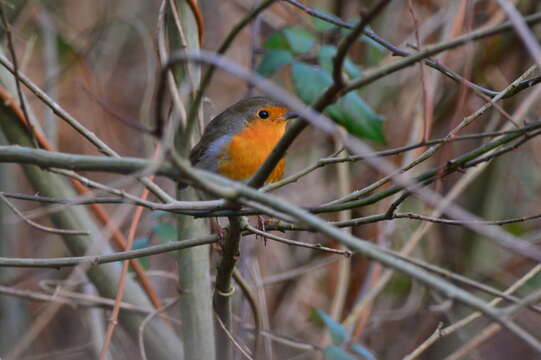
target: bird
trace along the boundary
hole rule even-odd
[[[192,166],[215,173],[236,181],[245,181],[252,177],[273,149],[285,132],[288,120],[297,117],[297,113],[291,112],[283,104],[262,96],[257,96],[240,100],[226,109],[210,121],[204,130],[200,140],[191,150],[189,158]],[[270,174],[266,182],[270,183],[278,181],[283,177],[286,159],[282,158]]]

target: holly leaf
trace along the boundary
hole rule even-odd
[[[266,52],[263,58],[256,71],[261,75],[265,77],[269,77],[281,68],[294,60],[293,56],[288,50],[277,49]]]
[[[327,346],[324,350],[324,355],[326,360],[358,360],[353,356],[351,355],[341,348],[337,346]]]
[[[313,104],[325,89],[332,84],[332,77],[320,68],[298,62],[292,64],[292,75],[294,87],[297,94],[306,104]]]
[[[328,107],[324,112],[341,125],[353,135],[370,139],[375,140],[381,143],[385,143],[383,132],[383,118],[372,110],[360,97],[356,92],[350,92],[340,99],[334,104]],[[292,75],[294,87],[297,94],[305,103],[310,105],[314,103],[327,87],[331,85],[333,81],[331,75],[320,68],[298,62],[292,64]]]
[[[386,143],[383,132],[383,117],[375,113],[362,99],[356,92],[350,92],[342,98],[338,100],[337,104],[342,114],[337,121],[345,127],[350,133],[370,139],[378,142],[384,144]]]
[[[315,314],[323,323],[328,330],[332,340],[335,345],[340,345],[344,343],[347,339],[347,335],[345,330],[343,326],[337,322],[324,312],[320,310],[315,310]]]
[[[286,50],[290,50],[288,41],[282,32],[278,31],[272,34],[268,37],[263,45],[264,49],[274,50],[279,49]]]
[[[288,27],[283,30],[283,33],[289,45],[289,48],[295,53],[300,54],[305,53],[310,50],[315,43],[316,39],[310,32],[304,29],[296,27]]]
[[[352,346],[351,344],[351,350],[362,357],[363,359],[370,360],[376,360],[376,358],[373,353],[361,345],[357,344],[353,344]]]

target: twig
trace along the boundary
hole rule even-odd
[[[147,324],[157,315],[171,307],[175,305],[180,301],[180,297],[177,298],[157,309],[148,314],[145,318],[140,324],[138,334],[138,339],[139,351],[141,356],[143,360],[147,360],[144,342],[144,331]],[[179,348],[179,352],[181,351]]]
[[[432,102],[428,92],[427,85],[425,68],[422,61],[419,64],[421,82],[422,86],[422,97],[423,119],[423,136],[422,138],[424,142],[428,139],[430,132],[430,128],[432,121]],[[421,42],[419,34],[419,24],[413,5],[412,0],[408,0],[408,9],[414,25],[414,33],[416,41],[416,45],[418,49],[421,49]]]
[[[0,199],[5,202],[6,205],[17,215],[25,222],[29,225],[39,230],[49,233],[60,235],[90,235],[90,233],[86,231],[74,230],[61,229],[53,228],[41,225],[33,221],[28,218],[19,210],[0,192]]]
[[[364,13],[358,24],[342,39],[338,45],[336,54],[333,59],[333,78],[334,84],[331,86],[336,86],[337,88],[343,88],[345,81],[342,75],[342,69],[344,61],[349,50],[357,39],[364,31],[367,26],[377,15],[381,13],[390,2],[390,0],[380,0],[374,5],[366,15]]]
[[[24,299],[36,301],[57,302],[74,307],[82,306],[85,307],[101,307],[112,308],[114,305],[114,301],[108,298],[100,297],[68,292],[63,290],[53,295],[35,291],[0,285],[0,292],[2,295],[6,295],[18,297]],[[151,312],[150,310],[126,303],[121,303],[121,310],[143,314],[147,314]]]
[[[319,244],[309,244],[284,238],[258,229],[247,224],[243,227],[252,233],[273,240],[286,244],[294,246],[303,247],[330,253],[342,255],[346,257],[351,257],[352,253],[348,250],[344,250],[336,249],[325,247]]]
[[[262,279],[262,285],[267,286],[280,282],[289,280],[303,275],[315,271],[317,271],[337,261],[340,257],[324,257],[324,258],[302,266],[280,273],[268,276]]]
[[[248,301],[251,309],[255,327],[254,334],[255,341],[254,342],[254,350],[253,352],[255,359],[259,359],[259,352],[261,348],[261,340],[262,318],[261,311],[258,305],[257,301],[257,297],[247,283],[238,270],[234,269],[233,273],[233,277],[235,281],[239,286],[244,295]]]
[[[118,283],[118,287],[115,299],[115,304],[109,319],[109,322],[101,351],[99,356],[100,360],[104,360],[107,356],[114,331],[118,322],[118,317],[120,310],[120,305],[125,291],[126,277],[128,272],[129,262],[128,260],[123,260],[122,267]],[[127,251],[131,250],[135,237],[137,228],[140,222],[144,207],[137,207],[135,210],[128,233],[126,248]],[[146,200],[149,194],[149,190],[145,188],[141,196],[141,200]],[[155,150],[155,155],[159,154],[160,148],[158,145]],[[153,180],[152,176],[149,181]]]
[[[235,346],[241,353],[243,355],[248,359],[250,360],[254,360],[247,349],[243,349],[245,348],[235,339],[233,335],[229,329],[224,323],[220,317],[216,313],[216,319],[220,327],[227,337]],[[220,349],[223,350],[225,349]]]
[[[499,220],[486,221],[478,220],[461,221],[439,218],[432,217],[419,214],[411,213],[400,213],[395,215],[392,217],[398,219],[403,218],[426,221],[450,225],[455,225],[464,226],[466,222],[470,222],[487,225],[501,225],[524,222],[541,218],[541,214],[537,214],[529,216]]]

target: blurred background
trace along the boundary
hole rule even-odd
[[[123,156],[151,157],[153,141],[147,134],[125,124],[119,117],[150,127],[153,121],[154,99],[159,71],[156,40],[160,1],[129,0],[63,1],[2,1],[10,25],[21,70],[78,120]],[[351,341],[381,359],[399,359],[410,353],[442,324],[447,327],[473,312],[470,308],[457,304],[397,273],[386,282],[372,302],[362,301],[385,276],[385,269],[361,256],[348,258],[304,248],[284,245],[250,236],[243,239],[240,269],[256,291],[258,302],[264,308],[264,327],[279,340],[265,342],[268,359],[311,359],[321,357],[321,348],[329,344],[329,330],[342,321]],[[430,118],[429,138],[441,138],[485,103],[484,99],[433,69],[416,64],[367,86],[357,93],[366,107],[361,116],[375,132],[360,134],[378,151],[415,143],[423,139],[423,119]],[[397,250],[414,237],[418,243],[411,255],[503,291],[526,273],[536,264],[509,252],[464,227],[409,220],[395,220],[350,228],[356,236]],[[297,63],[321,67],[321,47],[336,45],[343,34],[335,28],[327,28],[287,1],[277,1],[240,34],[226,54],[229,59],[255,70],[302,97],[293,68]],[[540,139],[533,139],[482,168],[454,174],[432,184],[431,188],[444,196],[455,190],[457,203],[485,220],[497,220],[541,213],[539,164],[541,160]],[[493,0],[437,0],[393,1],[370,26],[379,36],[409,52],[505,21],[505,16]],[[460,75],[489,89],[502,90],[534,63],[512,30],[451,50],[434,57]],[[104,329],[109,309],[65,304],[20,357],[24,359],[59,359],[94,358],[93,337]],[[359,162],[324,166],[273,193],[301,206],[317,206],[372,183],[383,176]],[[30,227],[4,205],[0,207],[0,256],[19,257],[58,257],[68,255],[60,236],[44,233]],[[48,302],[0,293],[0,355],[9,353],[18,340],[31,328],[34,319],[47,308]],[[202,0],[200,4],[205,25],[202,49],[216,50],[229,32],[259,0]],[[50,140],[60,151],[79,154],[100,154],[28,91],[28,104]],[[0,268],[0,285],[52,295],[61,286],[72,270]],[[287,153],[287,174],[293,174],[340,149],[341,143],[309,127]],[[207,121],[247,94],[257,94],[242,81],[218,70],[205,96],[204,113]],[[479,359],[536,359],[527,346],[503,330],[476,345],[464,358]],[[482,317],[431,345],[419,358],[428,359],[460,358],[456,352],[490,324]],[[145,210],[134,246],[139,248],[176,239],[173,216]],[[349,52],[350,77],[400,59],[364,37]],[[143,260],[147,273],[162,298],[173,298],[177,292],[175,258],[168,253]],[[499,104],[519,123],[540,120],[539,88],[534,87]],[[374,1],[316,0],[303,3],[347,21],[355,21]],[[433,157],[411,171],[414,175],[438,166],[482,144],[483,139],[447,143]],[[0,164],[0,191],[33,194],[17,164]],[[468,126],[460,135],[502,130],[510,121],[493,108]],[[262,63],[275,48],[271,39],[282,36],[287,40],[296,63],[285,61],[280,67]],[[320,215],[327,220],[354,218],[385,212],[393,199],[389,197],[373,205],[356,208],[349,213]],[[113,359],[134,359],[141,355],[120,327],[112,344]],[[533,242],[539,242],[539,220],[503,225],[504,230]],[[248,306],[237,296],[235,318],[241,336],[249,343],[252,324]],[[37,203],[14,200],[14,205],[35,221],[49,226],[47,208]],[[536,337],[541,337],[541,316],[525,309],[516,320]],[[289,232],[279,235],[300,241],[339,247],[318,233]],[[513,1],[524,16],[541,11],[541,3],[535,0]],[[432,210],[413,198],[401,205],[401,211],[430,214]],[[515,294],[522,297],[540,288],[541,275],[534,275]],[[423,148],[388,157],[396,165],[405,164],[421,154]],[[82,274],[72,291],[89,296],[98,295]],[[90,178],[108,184],[117,184],[120,176],[88,172]],[[174,183],[161,179],[156,182],[173,195]],[[128,205],[106,205],[113,217]],[[466,289],[488,301],[493,297],[471,288]],[[129,223],[119,215],[121,231],[127,233]],[[337,324],[321,321],[321,312],[333,317]],[[541,27],[532,27],[540,39]],[[174,318],[178,308],[167,311]],[[4,36],[3,51],[8,54]]]

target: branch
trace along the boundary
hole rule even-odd
[[[90,233],[86,231],[75,230],[59,229],[49,227],[41,225],[33,221],[27,217],[19,210],[0,192],[0,199],[3,200],[6,205],[17,215],[25,222],[29,225],[39,230],[49,233],[60,235],[90,235]]]
[[[145,171],[148,167],[158,166],[157,162],[145,159],[125,157],[120,158],[115,158],[102,156],[80,155],[55,152],[27,147],[17,146],[0,146],[0,162],[27,164],[37,165],[41,167],[50,167],[80,171],[101,171],[122,174],[133,174]],[[173,180],[180,180],[180,173],[170,164],[165,163],[157,168],[156,174],[168,177]]]
[[[84,263],[89,263],[94,266],[102,264],[137,258],[164,253],[187,248],[215,243],[217,240],[217,235],[209,235],[207,236],[194,239],[190,239],[180,242],[175,242],[147,247],[143,249],[134,250],[119,252],[113,254],[90,256],[68,257],[43,259],[21,258],[10,258],[0,257],[0,267],[17,267],[40,268],[58,268],[75,266]]]
[[[222,256],[216,272],[216,281],[213,299],[217,320],[222,324],[224,333],[220,333],[217,337],[217,349],[223,349],[222,358],[226,360],[232,359],[232,348],[226,333],[232,331],[232,312],[231,299],[235,289],[232,284],[232,278],[236,263],[240,255],[240,242],[242,234],[242,228],[241,223],[244,219],[237,216],[229,217],[230,228],[222,247]]]
[[[320,251],[329,253],[342,255],[346,257],[351,257],[352,253],[348,250],[343,250],[330,248],[323,246],[320,244],[310,244],[298,241],[287,239],[258,229],[247,224],[243,227],[250,232],[261,236],[265,238],[289,245],[308,248]]]

